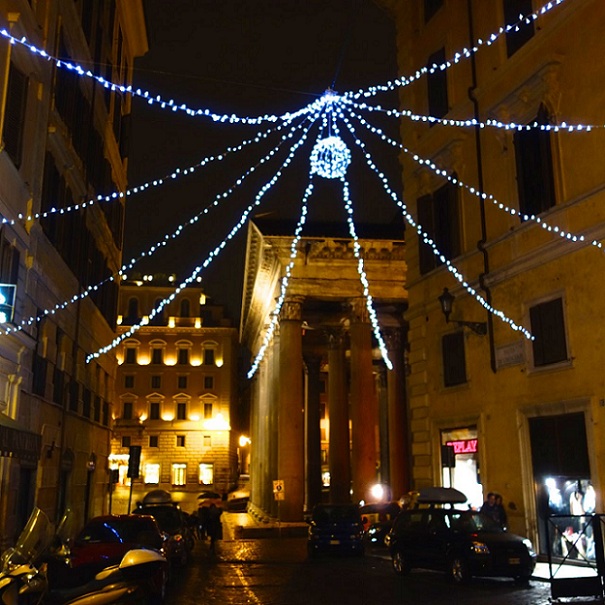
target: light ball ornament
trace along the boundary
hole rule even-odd
[[[311,153],[310,159],[311,165],[311,172],[328,179],[336,179],[344,177],[351,160],[351,155],[350,151],[342,139],[336,136],[330,136],[318,141],[315,145]]]

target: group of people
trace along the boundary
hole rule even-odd
[[[480,511],[492,519],[504,529],[507,527],[507,515],[503,504],[503,500],[500,494],[493,492],[488,492],[486,500],[481,507]]]

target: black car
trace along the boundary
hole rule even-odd
[[[314,507],[309,524],[307,547],[309,556],[313,557],[321,552],[348,553],[360,555],[364,555],[363,532],[363,525],[358,505],[350,504],[319,504]]]
[[[528,581],[532,574],[537,560],[531,543],[528,539],[507,532],[489,517],[477,511],[442,508],[435,504],[424,508],[420,507],[402,511],[396,519],[385,541],[390,551],[394,570],[400,574],[407,574],[413,567],[445,571],[454,583],[466,583],[474,576],[512,577],[519,581]]]

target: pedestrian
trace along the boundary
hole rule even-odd
[[[208,510],[208,515],[206,528],[206,532],[210,539],[210,552],[214,554],[216,540],[222,538],[222,524],[220,518],[222,514],[222,509],[218,507],[212,502]]]
[[[492,519],[498,523],[497,515],[496,504],[496,494],[493,492],[488,492],[486,500],[479,511]]]
[[[497,521],[502,528],[506,530],[507,526],[507,514],[505,508],[503,504],[503,499],[500,494],[496,493],[495,496],[495,517]]]

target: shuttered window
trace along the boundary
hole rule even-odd
[[[3,138],[6,150],[9,156],[17,168],[20,167],[22,158],[23,136],[25,121],[26,102],[28,83],[28,78],[11,63],[9,71]]]
[[[553,300],[536,305],[530,308],[531,333],[535,337],[532,342],[534,366],[538,367],[566,361],[568,357],[563,308],[563,302],[561,297]]]
[[[506,33],[507,56],[510,57],[516,52],[532,38],[534,34],[534,24],[532,19],[529,23],[523,21],[517,25],[520,15],[527,16],[533,13],[532,0],[503,0],[503,7],[504,11],[505,25],[516,25]]]

